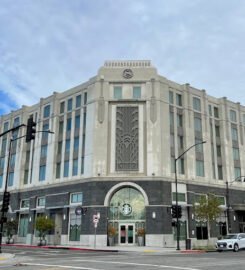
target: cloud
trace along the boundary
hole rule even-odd
[[[201,89],[206,89],[208,94],[218,97],[225,95],[230,99],[245,104],[244,86],[245,58],[243,46],[245,37],[245,21],[243,15],[245,11],[245,3],[241,1],[218,0],[212,3],[200,0],[191,1],[171,0],[136,1],[122,0],[115,1],[109,0],[94,1],[76,0],[71,1],[59,0],[33,0],[12,1],[2,0],[0,14],[0,24],[6,26],[0,28],[1,39],[0,44],[0,91],[5,94],[5,105],[2,105],[2,113],[7,113],[10,108],[37,103],[41,97],[47,97],[55,91],[63,91],[83,82],[94,76],[101,65],[108,59],[150,59],[161,75],[180,83],[188,82]]]

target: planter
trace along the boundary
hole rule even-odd
[[[140,246],[144,246],[144,236],[138,236],[138,245]]]
[[[37,243],[38,246],[45,246],[47,244],[46,239],[39,239]]]
[[[12,238],[7,238],[6,240],[6,244],[13,244],[14,243],[14,239],[11,237]]]
[[[110,236],[108,238],[109,242],[109,246],[114,246],[114,237]]]

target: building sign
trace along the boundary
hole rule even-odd
[[[125,69],[123,72],[123,76],[125,79],[129,79],[133,77],[133,71],[130,69]]]
[[[123,205],[121,209],[122,214],[126,216],[130,215],[132,212],[132,208],[130,204],[126,203],[124,204]]]

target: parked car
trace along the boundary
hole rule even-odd
[[[237,233],[235,234],[230,234],[226,235],[223,239],[217,241],[216,244],[216,250],[220,252],[222,251],[229,250],[233,250],[234,252],[238,252],[240,248],[241,249],[245,248],[245,233]]]

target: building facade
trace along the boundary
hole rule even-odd
[[[38,238],[35,228],[35,219],[42,215],[53,218],[55,227],[48,236],[48,243],[60,245],[79,245],[94,246],[95,236],[97,245],[104,246],[109,245],[108,228],[114,227],[116,231],[114,238],[114,245],[137,245],[139,229],[144,229],[144,244],[148,246],[171,247],[176,246],[176,228],[173,224],[171,208],[176,202],[176,195],[183,211],[180,220],[180,245],[184,247],[186,239],[191,239],[193,245],[201,245],[206,243],[207,239],[213,240],[228,230],[234,232],[245,232],[245,186],[244,182],[245,168],[245,107],[224,98],[215,98],[208,95],[205,90],[198,90],[188,84],[180,85],[161,76],[149,61],[107,61],[99,70],[97,75],[86,82],[63,93],[54,92],[50,97],[40,99],[39,103],[29,107],[25,106],[0,118],[1,134],[14,126],[27,123],[27,119],[31,116],[37,124],[35,140],[26,143],[24,137],[14,141],[9,152],[10,137],[17,138],[25,135],[26,131],[25,127],[0,137],[0,186],[2,193],[5,187],[7,167],[9,158],[9,170],[7,188],[11,195],[11,200],[8,218],[18,220],[17,242],[35,244]],[[211,235],[208,235],[207,223],[196,219],[193,206],[203,196],[207,196],[210,192],[219,198],[222,212],[219,218],[212,223]],[[191,149],[177,161],[178,195],[175,188],[175,159],[190,147],[203,141],[207,142]],[[55,133],[40,132],[50,130]]]

